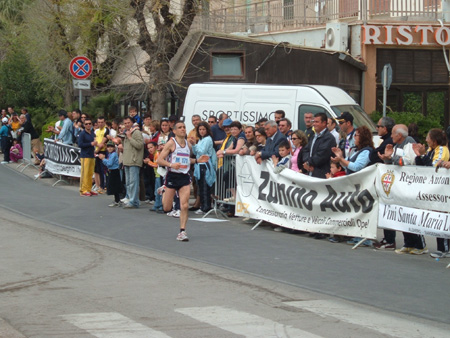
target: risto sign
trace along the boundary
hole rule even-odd
[[[434,27],[430,25],[427,26],[423,25],[412,26],[400,25],[386,25],[382,26],[374,25],[362,25],[362,32],[363,44],[386,45],[418,45],[431,46],[435,45],[446,46],[450,45],[450,28],[445,26]]]

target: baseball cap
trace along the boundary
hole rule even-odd
[[[337,119],[336,117],[336,121],[341,122],[352,122],[353,124],[353,119],[354,119],[352,115],[348,112],[343,112]]]
[[[110,141],[107,142],[106,146],[109,147],[115,147],[115,143],[114,142],[110,140]]]
[[[225,119],[222,125],[223,127],[227,127],[230,126],[233,121],[231,120],[233,119],[228,119],[230,118],[226,119]]]
[[[3,119],[2,117],[2,123],[8,123],[8,118],[4,117]]]

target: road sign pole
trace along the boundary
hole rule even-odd
[[[79,110],[82,111],[82,91],[83,90],[79,89]]]
[[[387,95],[387,77],[388,69],[387,65],[385,65],[383,70],[383,117],[386,117],[386,113]]]

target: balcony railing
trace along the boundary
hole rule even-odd
[[[240,6],[221,8],[214,8],[214,1],[210,1],[210,10],[196,18],[193,28],[227,33],[242,32],[257,33],[283,31],[294,29],[324,26],[327,22],[339,20],[349,22],[357,20],[363,21],[370,20],[387,20],[391,21],[402,20],[420,20],[435,21],[442,14],[441,0],[268,0]]]

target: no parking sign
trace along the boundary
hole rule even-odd
[[[87,57],[83,56],[78,56],[74,58],[71,60],[69,67],[70,72],[75,79],[77,79],[82,80],[87,78],[91,75],[92,71],[92,63]]]

